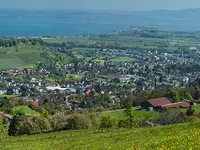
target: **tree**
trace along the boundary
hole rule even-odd
[[[96,93],[95,89],[92,89],[91,94],[94,96]]]
[[[196,92],[196,99],[199,100],[200,98],[200,89],[197,89]]]
[[[187,92],[185,96],[185,98],[191,101],[193,100],[193,98],[189,92]]]
[[[170,96],[173,102],[179,102],[180,100],[180,96],[179,92],[175,89],[171,89],[169,92],[169,96]]]
[[[121,99],[121,105],[125,108],[129,108],[131,104],[132,106],[133,104],[134,99],[135,101],[135,97],[131,95],[131,96],[124,98]]]
[[[193,106],[194,105],[194,101],[193,98],[189,92],[187,92],[185,96],[186,98],[186,99],[190,100],[190,105]]]
[[[132,99],[130,99],[129,104],[129,105],[125,111],[124,111],[126,118],[128,122],[129,127],[132,128],[133,128],[135,120],[135,118],[134,111],[132,106],[133,102]]]

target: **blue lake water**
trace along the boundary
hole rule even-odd
[[[69,10],[52,11],[26,10],[0,10],[0,36],[27,36],[25,35],[33,36],[57,36],[80,35],[91,34],[110,33],[114,30],[123,30],[130,29],[131,26],[143,25],[147,25],[154,26],[165,29],[182,30],[200,30],[200,22],[199,18],[200,14],[200,10],[194,10],[172,11],[163,11],[141,12],[92,12]]]

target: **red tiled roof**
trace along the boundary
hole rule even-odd
[[[70,73],[72,71],[68,69],[64,70],[68,73]]]
[[[10,75],[11,75],[15,74],[11,71],[8,71],[6,72]]]
[[[149,102],[153,107],[154,105],[154,107],[163,105],[172,104],[168,98],[164,97],[160,98],[152,99],[147,100],[147,102]]]
[[[162,105],[162,108],[188,108],[190,106],[189,103],[185,102],[177,102],[179,103],[175,103],[164,105]]]
[[[36,106],[40,105],[39,104],[39,102],[38,101],[30,100],[26,100],[27,103],[31,103]]]

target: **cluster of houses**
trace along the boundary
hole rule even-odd
[[[86,71],[101,72],[108,68],[106,72],[113,75],[118,75],[122,76],[118,78],[121,80],[119,81],[128,83],[129,82],[134,82],[139,81],[143,83],[135,88],[139,90],[152,90],[156,88],[170,87],[174,87],[179,88],[193,81],[200,76],[198,72],[190,72],[192,73],[186,72],[180,73],[181,69],[186,66],[199,65],[199,61],[196,61],[197,57],[193,57],[193,53],[185,55],[179,54],[173,54],[153,52],[146,50],[128,50],[106,49],[101,50],[97,50],[93,52],[93,59],[97,58],[106,59],[106,63],[96,63],[95,61],[88,63],[87,62],[81,63],[80,72]],[[112,57],[116,59],[121,57],[129,57],[128,61],[125,59],[122,61],[112,61]],[[75,52],[76,55],[83,55],[83,52]],[[175,66],[183,66],[178,69]],[[110,56],[108,58],[104,56]],[[109,83],[109,80],[105,81]]]
[[[135,92],[146,90],[153,90],[156,88],[182,88],[199,77],[199,73],[185,73],[179,74],[180,70],[174,70],[173,65],[183,65],[189,63],[192,65],[199,62],[192,61],[192,58],[188,56],[183,61],[182,56],[183,55],[152,52],[147,50],[127,50],[105,49],[93,51],[93,57],[102,58],[106,56],[109,56],[106,61],[96,60],[86,61],[83,59],[78,60],[77,63],[61,65],[57,64],[51,68],[35,68],[0,70],[0,95],[20,95],[22,100],[28,101],[34,105],[38,105],[38,102],[45,99],[57,99],[60,105],[64,105],[69,104],[66,97],[70,97],[72,95],[82,93],[83,95],[90,96],[93,89],[97,89],[98,93],[103,91],[109,93],[110,97],[118,98],[121,95],[126,96],[134,93]],[[186,102],[172,103],[164,97],[158,100],[149,100],[141,104],[146,109],[168,108],[175,107],[187,107]],[[73,80],[69,81],[60,81],[58,75],[58,80],[50,81],[47,77],[56,74],[58,71],[61,75],[70,74]],[[133,59],[131,59],[120,61],[114,61],[108,59],[112,58],[118,58],[120,57],[128,57]],[[84,52],[75,52],[74,55],[83,55]],[[73,78],[73,75],[81,75],[80,79]],[[119,103],[120,99],[116,102]]]

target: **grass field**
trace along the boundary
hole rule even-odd
[[[20,96],[18,95],[10,95],[4,94],[0,94],[0,98],[1,97],[14,98]]]
[[[48,38],[43,38],[43,41],[52,43],[56,43],[71,42],[81,42],[79,43],[84,44],[93,43],[94,41],[88,39],[88,37],[76,36],[65,36],[67,37],[62,37]]]
[[[141,110],[137,110],[137,107],[133,108],[135,109],[134,112],[134,116],[135,114],[136,118],[150,118],[156,116],[157,112],[155,111],[149,111]],[[124,112],[124,110],[115,110],[117,111],[112,111],[104,112],[101,114],[107,113],[105,114],[109,115],[122,119],[125,117]]]
[[[115,62],[129,62],[134,60],[134,59],[130,57],[127,57],[123,56],[125,57],[121,56],[123,57],[118,57],[112,58],[114,57],[108,57],[108,61]],[[105,57],[94,58],[92,57],[85,57],[82,55],[74,55],[79,59],[85,59],[87,61],[91,60],[94,61],[99,61],[104,62],[105,61]]]
[[[33,110],[27,106],[14,106],[11,110],[11,114],[14,115],[20,112],[21,113],[27,115],[39,115],[39,113]]]
[[[21,44],[16,47],[8,48],[1,48],[0,51],[0,69],[18,68],[21,67],[34,67],[34,65],[38,62],[43,60],[43,58],[41,58],[40,53],[43,51],[42,48],[43,47],[30,45],[25,45]]]
[[[158,150],[187,150],[192,149],[196,150],[200,149],[200,137],[200,123],[195,123],[191,124],[182,124],[178,125],[162,126],[150,128],[124,129],[116,129],[104,130],[103,134],[100,130],[90,130],[70,131],[42,134],[28,136],[10,137],[4,138],[0,140],[0,149],[4,149],[9,150],[9,149],[22,150],[28,149],[35,150],[42,150],[46,149],[53,150],[57,149],[64,150],[62,149],[71,150],[78,150],[82,149],[87,150],[107,150],[105,149],[114,150]]]
[[[30,68],[34,68],[38,62],[43,62],[47,61],[41,56],[41,53],[47,50],[46,48],[38,45],[22,44],[17,45],[19,46],[14,47],[4,48],[0,48],[0,69],[21,68],[19,67]],[[69,62],[71,59],[72,58],[63,53],[60,53],[61,56],[63,56],[65,62]],[[54,55],[54,51],[48,51],[53,53],[51,54]]]
[[[67,74],[65,79],[67,80],[65,81],[75,81],[73,80],[77,81],[81,80],[83,77],[83,75],[81,74]]]
[[[129,57],[115,57],[117,58],[113,58],[109,59],[109,61],[116,62],[126,62],[127,60],[127,62],[135,60],[133,58]]]

